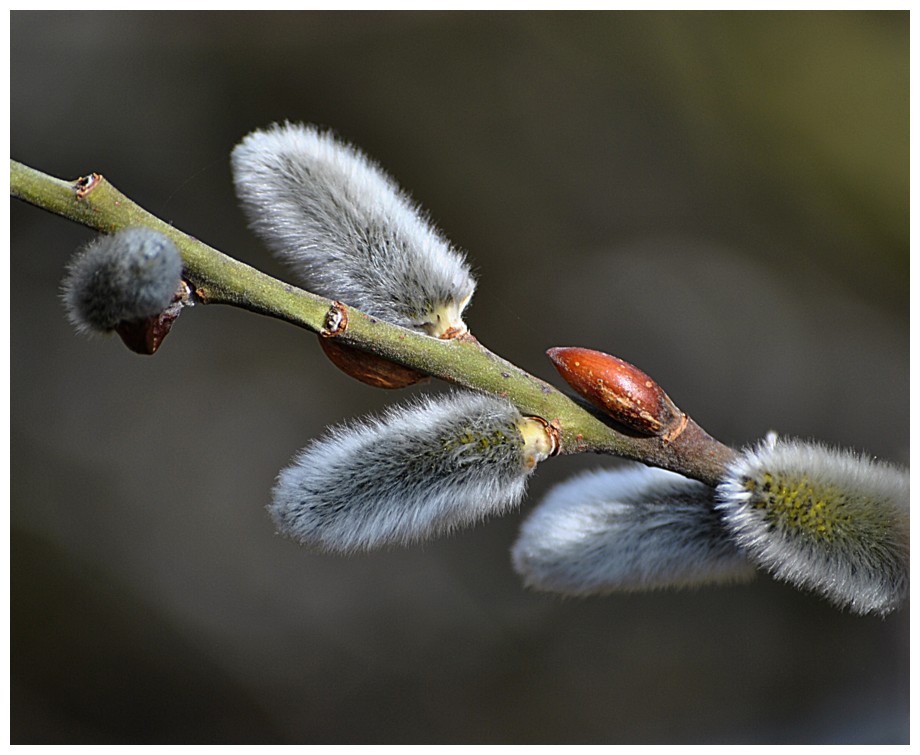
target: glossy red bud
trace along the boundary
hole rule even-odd
[[[599,351],[576,347],[558,347],[547,350],[547,354],[567,383],[583,397],[624,426],[644,435],[661,436],[668,442],[682,432],[688,420],[655,381],[638,368],[616,357]]]

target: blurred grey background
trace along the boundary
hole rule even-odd
[[[285,273],[248,232],[232,193],[227,154],[246,132],[284,118],[327,125],[371,154],[418,199],[452,240],[468,252],[481,282],[467,321],[482,342],[529,371],[560,383],[543,352],[553,345],[581,345],[615,353],[655,376],[682,408],[726,443],[747,444],[771,430],[859,448],[902,464],[908,461],[909,18],[907,13],[47,13],[13,12],[11,18],[11,157],[68,179],[96,170],[153,213],[234,256],[278,276]],[[547,743],[887,743],[908,741],[908,612],[882,619],[854,617],[764,576],[744,587],[567,601],[526,591],[510,568],[508,552],[521,518],[550,486],[580,469],[618,463],[601,457],[559,458],[541,466],[522,511],[421,547],[349,558],[310,554],[276,535],[264,510],[276,471],[324,427],[405,398],[354,382],[325,361],[311,333],[230,308],[202,307],[185,313],[153,359],[130,354],[115,340],[78,338],[65,320],[57,292],[68,255],[92,235],[87,229],[11,200],[12,742]]]

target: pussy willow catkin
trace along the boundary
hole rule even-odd
[[[465,392],[425,398],[389,411],[382,417],[334,427],[301,451],[290,466],[280,473],[269,509],[279,531],[304,544],[320,550],[347,552],[409,543],[437,535],[505,511],[520,502],[533,467],[554,450],[544,422],[522,416],[507,400]]]
[[[109,333],[121,323],[151,317],[160,313],[170,305],[179,286],[182,272],[181,256],[172,241],[156,231],[143,227],[125,228],[113,234],[97,236],[71,259],[62,286],[62,297],[69,318],[79,332]]]
[[[462,313],[476,286],[463,255],[442,236],[395,182],[359,150],[312,126],[287,123],[251,133],[234,149],[231,158],[236,190],[253,231],[280,257],[287,262],[303,284],[312,292],[347,303],[375,317],[437,337],[463,328]]]
[[[837,605],[860,614],[870,613],[885,614],[897,607],[907,596],[909,584],[909,479],[908,472],[850,451],[841,451],[797,440],[777,440],[773,435],[738,458],[718,488],[719,509],[732,536],[756,563],[778,578],[800,587],[817,591]]]
[[[554,487],[526,519],[512,551],[512,562],[528,587],[571,595],[583,595],[668,588],[684,588],[707,584],[737,582],[754,577],[754,567],[730,538],[713,507],[715,494],[710,487],[668,471],[636,465],[584,473]]]

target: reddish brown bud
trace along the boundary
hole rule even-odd
[[[180,284],[172,303],[166,310],[150,317],[132,320],[122,321],[115,326],[115,331],[122,340],[126,347],[136,353],[143,355],[153,355],[169,333],[174,322],[178,317],[184,307],[192,305],[190,287],[183,279]]]
[[[136,353],[143,355],[151,355],[155,353],[170,330],[173,322],[178,315],[178,311],[167,311],[157,315],[139,320],[123,321],[116,325],[115,330],[127,348]]]
[[[618,358],[599,351],[575,347],[558,347],[547,350],[547,354],[565,380],[582,396],[624,426],[644,435],[657,435],[669,442],[682,432],[688,420],[655,381],[638,368]]]
[[[384,358],[337,342],[333,339],[320,337],[320,344],[327,357],[341,370],[360,381],[375,387],[392,389],[403,388],[427,379],[428,375]]]

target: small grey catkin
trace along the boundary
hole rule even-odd
[[[174,243],[161,233],[145,227],[131,227],[106,235],[99,235],[71,258],[62,285],[62,297],[68,317],[79,332],[110,333],[120,323],[151,317],[162,312],[171,304],[181,281],[182,259]]]

